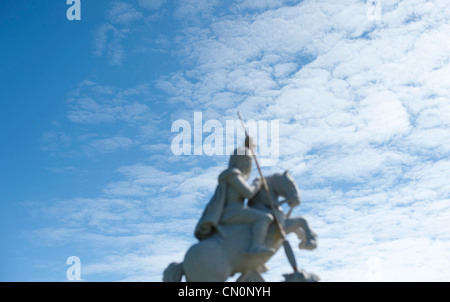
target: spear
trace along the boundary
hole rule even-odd
[[[240,120],[244,130],[246,138],[249,138],[249,147],[259,173],[263,187],[267,194],[271,208],[274,219],[274,221],[278,228],[283,241],[284,250],[289,261],[295,273],[298,271],[296,262],[295,257],[293,251],[289,242],[286,238],[286,234],[284,229],[282,225],[278,219],[276,213],[275,204],[271,197],[267,183],[263,175],[255,153],[252,144],[250,143],[250,138],[248,133],[241,113],[238,110],[237,113]]]

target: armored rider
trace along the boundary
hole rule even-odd
[[[229,159],[229,167],[219,175],[219,182],[214,195],[208,204],[202,216],[195,229],[195,236],[200,240],[207,238],[215,232],[218,224],[230,224],[247,223],[251,224],[252,236],[250,247],[246,253],[253,255],[272,253],[276,251],[263,245],[269,227],[274,218],[271,214],[260,210],[248,207],[245,203],[245,199],[251,199],[258,192],[261,187],[261,180],[256,178],[252,185],[248,185],[247,181],[250,177],[252,169],[252,157],[251,153],[254,148],[248,148],[252,141],[248,137],[245,146],[236,149]]]

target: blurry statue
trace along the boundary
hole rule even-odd
[[[285,203],[292,209],[300,204],[300,197],[297,186],[288,171],[275,174],[265,178],[268,190],[261,190],[261,178],[256,178],[250,186],[247,182],[252,172],[252,141],[248,136],[244,146],[236,149],[230,157],[228,168],[221,173],[218,178],[218,183],[213,196],[207,205],[195,229],[194,235],[200,241],[189,248],[182,263],[171,263],[164,272],[163,281],[181,281],[184,274],[186,281],[200,282],[209,281],[224,281],[237,273],[241,274],[236,281],[264,281],[261,274],[267,270],[265,264],[283,244],[284,239],[274,221],[280,224],[286,233],[295,233],[301,241],[299,245],[299,249],[314,250],[317,245],[317,236],[311,229],[307,221],[301,217],[290,217],[283,212],[280,204]],[[285,275],[286,280],[295,281],[318,281],[318,276],[301,271],[296,271],[288,277]],[[283,197],[284,201],[278,201],[278,197]],[[270,204],[275,200],[277,204]]]
[[[252,158],[250,154],[250,149],[244,147],[234,151],[230,158],[229,167],[219,175],[218,185],[214,195],[204,212],[195,230],[195,235],[199,240],[203,240],[212,234],[217,230],[218,225],[241,224],[251,224],[251,244],[247,252],[249,254],[262,254],[267,253],[272,254],[276,251],[263,245],[270,224],[273,220],[273,216],[269,213],[258,209],[246,206],[244,201],[252,199],[261,187],[261,183],[259,179],[255,179],[252,185],[248,185],[247,181],[250,177],[252,169]]]

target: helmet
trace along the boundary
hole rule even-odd
[[[252,161],[251,152],[248,148],[244,147],[240,147],[240,148],[235,149],[233,153],[230,157],[229,166],[231,168],[236,168],[240,170],[246,180],[250,177],[251,173],[252,165]]]

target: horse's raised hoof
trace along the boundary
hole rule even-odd
[[[299,249],[312,250],[316,248],[317,246],[316,240],[312,239],[309,240],[301,241],[299,245]]]

